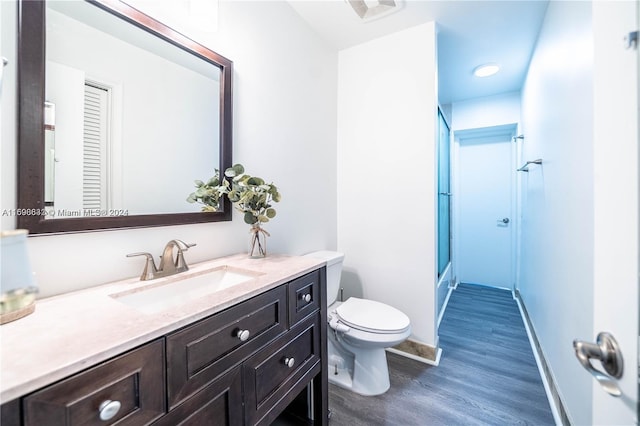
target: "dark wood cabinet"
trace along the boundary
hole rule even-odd
[[[244,424],[244,415],[242,395],[241,367],[238,366],[214,381],[155,423],[154,426],[201,426],[205,425],[228,426],[240,426]]]
[[[5,426],[19,426],[22,424],[21,417],[22,419],[21,410],[20,399],[15,399],[0,406],[0,425]]]
[[[256,296],[87,370],[1,406],[2,425],[66,425],[153,425],[157,426],[192,425],[219,425],[242,426],[271,424],[296,401],[296,415],[300,415],[299,402],[303,398],[311,417],[305,424],[328,425],[328,391],[326,345],[326,269],[321,268]]]
[[[321,371],[320,359],[321,353],[320,325],[318,316],[310,316],[285,334],[251,357],[243,365],[243,381],[244,379],[246,424],[250,425],[259,424],[270,424],[278,415],[309,383],[311,378]]]
[[[168,400],[170,409],[201,388],[213,379],[236,364],[279,335],[285,332],[287,328],[286,310],[287,302],[286,286],[280,286],[172,334],[167,337],[167,360]]]
[[[317,312],[320,308],[321,301],[324,296],[321,292],[322,287],[320,282],[321,278],[321,270],[317,270],[294,280],[288,284],[289,300],[289,317],[290,325],[294,325],[298,321],[312,313]]]
[[[165,379],[164,344],[163,340],[157,340],[105,363],[27,396],[23,401],[25,426],[115,425],[138,425],[149,424],[165,414]]]

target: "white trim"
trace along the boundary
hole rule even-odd
[[[457,288],[457,284],[455,284],[455,287],[449,285],[449,289],[439,313],[437,321],[437,327],[439,330],[439,327],[443,317],[451,295],[454,289]]]
[[[519,298],[516,296],[515,291],[512,290],[512,297],[516,302],[524,325],[526,330],[528,339],[535,359],[538,370],[540,375],[551,410],[556,425],[563,425],[559,411],[554,399],[553,394],[542,364],[542,360],[540,359],[533,335],[534,331],[530,329],[529,325]]]

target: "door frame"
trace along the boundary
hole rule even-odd
[[[510,250],[511,256],[509,277],[511,282],[506,289],[511,291],[515,289],[518,261],[517,238],[520,229],[519,210],[517,199],[517,186],[516,163],[519,150],[516,137],[518,130],[518,123],[504,124],[477,128],[453,130],[451,171],[452,179],[451,184],[453,189],[452,204],[452,253],[453,279],[456,285],[459,281],[460,271],[460,262],[459,258],[460,248],[460,223],[461,217],[460,202],[458,196],[460,192],[460,158],[461,140],[480,138],[494,138],[503,137],[511,140],[511,156],[510,193],[511,203],[509,217],[511,222],[509,227],[510,237]]]

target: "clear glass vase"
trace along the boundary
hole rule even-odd
[[[249,247],[248,254],[249,258],[262,258],[266,257],[267,253],[266,239],[269,235],[269,233],[261,227],[259,223],[257,224],[253,224],[250,230]]]

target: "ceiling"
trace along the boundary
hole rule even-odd
[[[444,104],[462,100],[520,90],[548,3],[544,0],[527,1],[523,0],[448,0],[442,1],[420,0],[396,0],[397,11],[364,22],[345,0],[289,0],[290,4],[303,19],[323,38],[340,50],[398,31],[427,22],[436,21],[438,30],[438,53],[439,103]],[[490,77],[480,78],[473,76],[473,68],[487,62],[499,63],[501,67],[500,73]]]

